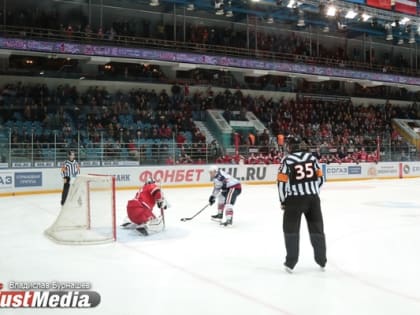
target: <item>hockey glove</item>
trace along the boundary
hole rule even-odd
[[[215,203],[215,196],[211,195],[209,198],[209,204],[212,205]]]
[[[165,210],[167,209],[167,205],[166,200],[160,200],[162,201],[158,201],[157,204],[158,207]]]
[[[285,204],[283,203],[281,203],[281,210],[283,210],[284,212],[285,208]]]

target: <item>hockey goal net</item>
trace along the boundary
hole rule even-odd
[[[115,177],[108,175],[78,175],[71,185],[66,201],[54,223],[44,232],[48,237],[58,243],[65,244],[97,244],[111,242],[116,240],[115,200]]]

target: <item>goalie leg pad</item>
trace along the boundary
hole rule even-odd
[[[146,224],[148,232],[153,234],[161,232],[164,228],[164,224],[163,219],[160,215],[159,217],[156,217],[149,220]]]

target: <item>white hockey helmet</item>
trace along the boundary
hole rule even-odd
[[[215,172],[217,172],[219,168],[215,165],[210,165],[208,169],[209,174],[210,173]]]

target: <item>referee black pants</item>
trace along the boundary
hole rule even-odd
[[[299,254],[299,238],[301,219],[303,213],[306,219],[311,242],[314,252],[314,259],[320,266],[324,267],[326,263],[326,246],[323,221],[319,196],[317,195],[308,195],[306,196],[289,196],[285,202],[285,208],[283,218],[283,229],[287,254],[285,264],[289,267],[293,269],[298,260]]]

